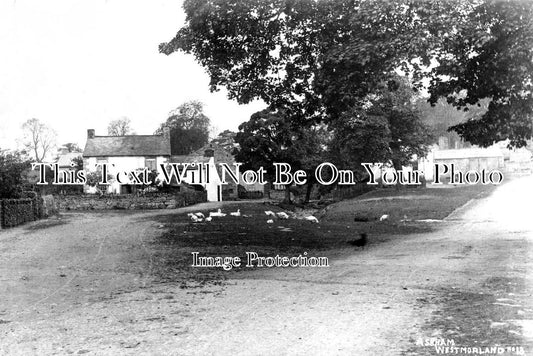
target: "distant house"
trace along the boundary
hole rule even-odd
[[[84,169],[88,172],[98,171],[98,164],[106,163],[111,174],[115,174],[118,172],[129,172],[145,168],[161,173],[161,169],[160,165],[168,163],[171,154],[170,145],[170,138],[169,131],[166,129],[162,135],[137,135],[115,136],[96,136],[94,128],[87,130],[87,142],[83,153]],[[128,193],[132,191],[132,187],[128,185],[110,185],[107,191],[118,193]]]
[[[170,184],[179,186],[179,189],[191,189],[203,191],[206,191],[207,195],[207,201],[222,201],[222,185],[213,156],[208,154],[200,154],[196,152],[188,155],[174,156],[171,157],[171,163],[177,163],[182,164],[179,168],[183,170],[183,164],[187,164],[191,164],[184,177],[182,183],[178,185],[175,181]],[[208,166],[208,169],[202,170],[202,178],[198,176],[197,165],[204,165]]]
[[[419,160],[419,169],[423,171],[427,180],[434,180],[434,165],[438,163],[450,164],[454,163],[456,170],[466,172],[471,170],[480,171],[484,169],[488,171],[504,168],[504,156],[500,148],[495,146],[487,148],[480,148],[476,147],[459,149],[448,149],[444,150],[434,149],[423,159]]]
[[[171,162],[176,163],[203,163],[209,165],[209,181],[200,185],[196,185],[196,189],[203,189],[207,191],[207,201],[219,201],[240,198],[250,197],[253,191],[253,197],[260,198],[268,196],[268,184],[263,185],[259,184],[244,184],[242,181],[242,166],[240,169],[239,180],[240,184],[237,184],[226,174],[226,184],[221,183],[222,170],[219,164],[224,163],[228,164],[233,173],[235,169],[234,163],[236,162],[234,157],[229,150],[227,146],[218,145],[215,143],[211,143],[187,155],[171,157]],[[194,170],[190,169],[184,180],[188,185],[191,181],[191,175]],[[207,177],[203,177],[205,182]],[[189,187],[195,188],[193,185]]]
[[[75,159],[78,158],[83,157],[83,153],[81,152],[69,152],[67,148],[63,147],[59,149],[59,154],[56,162],[58,165],[59,169],[64,170],[71,170],[77,168],[74,166],[73,168],[72,164],[76,165]]]
[[[508,173],[519,173],[531,174],[533,171],[533,141],[528,142],[527,147],[509,149],[507,146],[509,142],[508,140],[496,143],[501,150],[504,156],[505,170]]]

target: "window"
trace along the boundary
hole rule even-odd
[[[103,171],[102,170],[103,165],[107,165],[108,163],[108,158],[106,157],[100,157],[102,158],[97,158],[97,165],[96,165],[98,173],[99,172]],[[108,165],[107,169],[109,172],[110,167]]]
[[[154,158],[145,158],[145,166],[148,170],[153,171],[153,170],[157,170],[156,163],[156,159]]]

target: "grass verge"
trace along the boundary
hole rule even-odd
[[[292,256],[307,252],[311,255],[316,255],[332,257],[346,253],[353,253],[358,249],[349,245],[348,241],[358,238],[361,232],[367,233],[369,237],[368,248],[373,248],[394,236],[428,232],[436,228],[435,224],[417,221],[424,219],[442,219],[454,210],[472,199],[487,197],[495,187],[478,185],[465,187],[436,189],[432,188],[408,189],[403,190],[387,189],[377,190],[359,197],[333,204],[320,211],[297,211],[295,217],[285,220],[275,218],[271,225],[266,222],[272,218],[265,214],[265,209],[277,212],[284,210],[276,206],[263,203],[229,203],[222,209],[228,216],[213,218],[212,222],[192,222],[185,213],[161,216],[159,222],[167,229],[156,242],[154,260],[159,262],[153,267],[160,278],[166,281],[182,281],[190,279],[203,280],[215,280],[236,277],[235,273],[241,273],[249,269],[243,267],[225,271],[220,268],[191,268],[192,252],[199,252],[201,256],[238,256],[245,261],[246,251],[253,251],[262,256]],[[312,214],[320,219],[319,225],[300,218]],[[249,217],[234,217],[228,213],[238,210]],[[354,215],[367,217],[369,221],[354,221]],[[385,214],[390,215],[386,221],[379,221],[379,217]],[[207,216],[210,211],[201,211]]]

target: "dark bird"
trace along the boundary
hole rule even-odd
[[[354,221],[357,222],[369,222],[371,219],[369,217],[360,215],[355,215],[354,217]]]
[[[357,247],[361,247],[364,248],[364,247],[367,243],[367,234],[365,233],[360,233],[360,237],[357,239],[350,241],[348,241],[349,244]]]

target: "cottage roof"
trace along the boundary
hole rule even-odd
[[[231,154],[231,150],[226,147],[212,143],[210,143],[192,153],[194,155],[204,155],[205,151],[209,150],[213,150],[213,154],[216,162],[232,164],[231,163],[235,162],[235,157]]]
[[[84,152],[84,157],[97,157],[120,156],[170,156],[170,142],[169,138],[162,135],[129,135],[125,136],[96,136],[87,139],[87,141]]]
[[[70,167],[71,163],[74,158],[81,157],[83,153],[77,152],[70,152],[59,155],[57,162],[58,166],[61,167]]]
[[[173,163],[208,163],[211,157],[207,157],[203,155],[195,154],[188,154],[190,155],[185,155],[171,156],[170,162]]]
[[[434,151],[434,159],[457,159],[480,158],[503,158],[503,155],[500,149],[490,147],[492,148],[476,148],[458,149],[442,150],[438,150]]]

